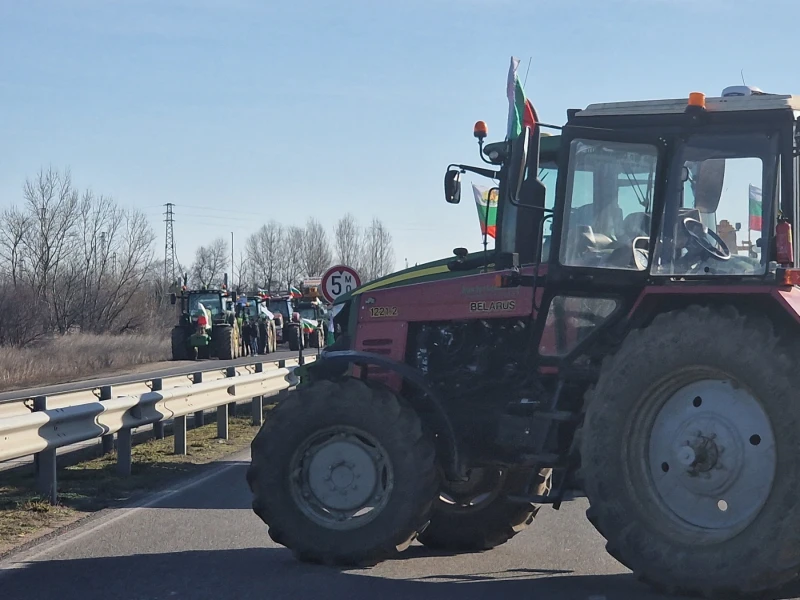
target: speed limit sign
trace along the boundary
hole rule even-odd
[[[323,276],[321,282],[321,291],[323,296],[328,302],[333,303],[338,297],[355,289],[361,285],[360,277],[355,270],[350,267],[343,265],[337,265],[329,269]]]

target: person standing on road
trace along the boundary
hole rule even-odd
[[[268,329],[267,325],[266,316],[262,315],[258,321],[259,345],[259,349],[261,354],[267,354],[269,340],[268,339]]]
[[[259,353],[259,332],[257,319],[253,319],[250,324],[251,332],[251,356],[257,356]]]
[[[250,320],[246,315],[243,318],[242,332],[242,336],[244,343],[244,356],[248,356],[252,349],[252,329],[251,325]]]

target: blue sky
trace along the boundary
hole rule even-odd
[[[503,138],[506,116],[505,81],[510,55],[520,57],[522,76],[532,58],[526,89],[544,121],[563,123],[566,109],[593,102],[687,96],[693,90],[716,96],[725,86],[739,83],[742,68],[748,83],[769,91],[800,94],[798,57],[791,52],[800,6],[791,0],[591,0],[402,0],[279,1],[231,0],[57,0],[34,2],[0,0],[0,149],[0,207],[21,201],[22,182],[42,167],[70,168],[76,185],[114,196],[121,204],[140,207],[150,215],[163,249],[163,203],[175,202],[178,258],[189,263],[198,243],[235,232],[236,245],[270,217],[288,224],[302,224],[310,214],[331,225],[348,210],[365,222],[377,215],[393,232],[398,267],[446,256],[458,245],[477,251],[481,243],[476,211],[467,186],[461,206],[444,203],[441,178],[449,162],[480,162],[471,132],[475,119],[487,120],[491,139]]]

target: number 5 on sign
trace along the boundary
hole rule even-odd
[[[322,295],[328,302],[332,303],[340,296],[348,293],[357,288],[362,284],[359,276],[353,268],[343,265],[337,265],[329,269],[323,276],[321,281]]]

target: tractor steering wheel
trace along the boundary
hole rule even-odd
[[[720,236],[715,232],[704,225],[699,221],[690,217],[685,217],[682,222],[686,233],[707,253],[714,258],[721,260],[728,260],[731,256],[730,250]]]

